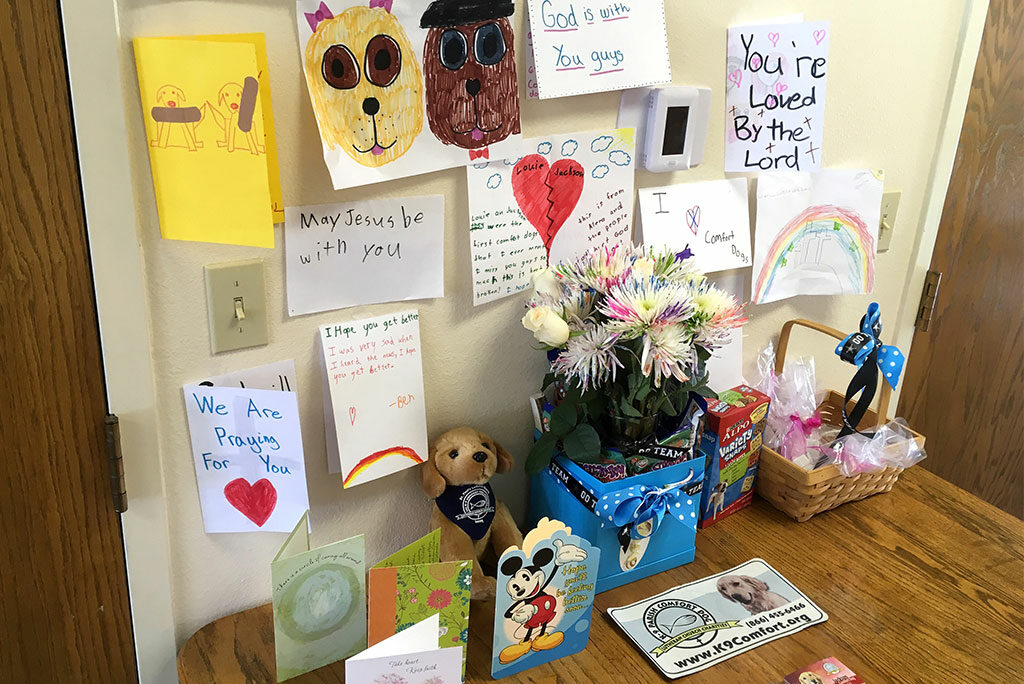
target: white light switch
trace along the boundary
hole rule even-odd
[[[212,354],[267,344],[267,320],[263,262],[262,258],[242,261],[209,265],[205,266],[207,300]]]

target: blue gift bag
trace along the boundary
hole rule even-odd
[[[699,502],[704,476],[704,458],[696,458],[665,468],[608,483],[601,482],[564,456],[558,456],[545,471],[532,477],[529,514],[531,526],[543,517],[557,519],[572,529],[573,533],[585,538],[601,550],[596,588],[599,593],[693,561]]]

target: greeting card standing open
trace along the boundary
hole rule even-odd
[[[524,539],[522,549],[512,547],[503,553],[498,564],[494,635],[492,654],[492,677],[499,679],[580,652],[588,644],[600,551],[560,522],[543,518]]]
[[[362,535],[310,550],[308,512],[303,515],[271,564],[275,643],[278,681],[283,681],[345,658],[364,649],[366,645],[365,560],[364,541]]]

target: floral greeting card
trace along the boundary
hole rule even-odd
[[[441,531],[437,530],[373,567],[369,572],[368,587],[369,604],[368,615],[368,644],[374,645],[437,613],[440,617],[438,647],[461,647],[463,662],[468,639],[469,607],[472,573],[472,561],[438,562]]]

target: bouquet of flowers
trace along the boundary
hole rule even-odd
[[[615,447],[652,438],[656,427],[678,425],[691,392],[709,395],[705,365],[712,352],[730,338],[730,331],[746,322],[742,307],[734,297],[711,284],[689,262],[690,252],[649,251],[636,247],[595,250],[573,263],[537,271],[533,276],[534,292],[522,322],[548,352],[552,372],[545,378],[545,389],[554,383],[561,401],[551,413],[548,429],[534,445],[526,464],[527,473],[541,472],[560,449],[572,460],[582,463],[599,462],[603,445]]]

